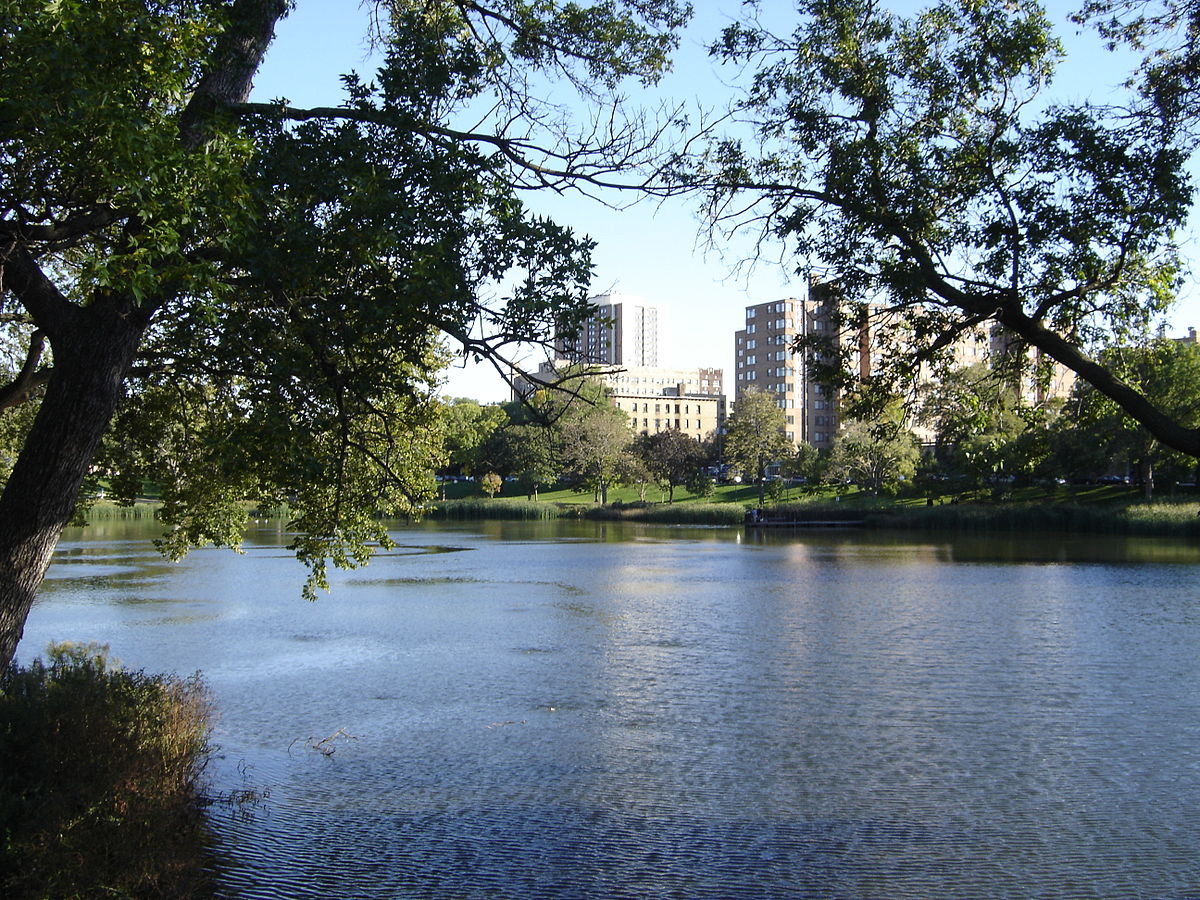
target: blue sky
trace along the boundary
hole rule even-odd
[[[666,308],[666,366],[717,366],[732,374],[733,333],[744,322],[744,306],[795,295],[797,279],[787,267],[764,260],[748,271],[734,272],[737,252],[705,248],[692,201],[643,202],[619,211],[581,197],[532,194],[525,198],[531,208],[592,237],[597,243],[594,291],[618,290]],[[297,7],[282,24],[255,85],[254,98],[264,100],[282,96],[301,106],[336,105],[342,98],[338,75],[354,68],[365,75],[373,71],[365,38],[367,16],[354,0],[298,0]],[[728,95],[720,74],[713,72],[702,46],[741,8],[737,0],[699,0],[697,17],[683,37],[674,70],[657,92],[712,109]],[[1122,79],[1123,68],[1091,37],[1066,21],[1075,3],[1049,2],[1050,17],[1062,24],[1061,35],[1068,46],[1068,57],[1056,79],[1056,95],[1064,99],[1096,98]],[[490,401],[507,399],[507,388],[489,366],[457,366],[449,370],[446,394]],[[1200,323],[1198,292],[1189,287],[1171,319],[1175,333]],[[784,14],[791,4],[781,0],[764,4],[772,13]]]

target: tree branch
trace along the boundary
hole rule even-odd
[[[35,330],[30,337],[30,346],[21,370],[13,381],[0,388],[0,410],[11,408],[29,400],[35,391],[46,384],[53,369],[38,369],[45,346],[45,334],[40,330]]]

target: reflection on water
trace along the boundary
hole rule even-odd
[[[272,798],[249,820],[218,810],[225,894],[240,897],[727,897],[838,896],[1185,897],[1200,894],[1200,846],[1194,812],[1200,800],[1199,551],[1172,541],[970,539],[953,541],[910,535],[764,533],[579,522],[513,522],[405,529],[394,536],[403,547],[346,576],[314,605],[298,599],[304,571],[280,550],[288,535],[267,528],[250,536],[246,556],[205,550],[174,566],[160,560],[134,526],[66,540],[20,649],[24,659],[53,639],[106,641],[128,666],[206,673],[220,708],[217,790],[242,787],[242,771]]]

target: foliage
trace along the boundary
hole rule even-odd
[[[61,644],[50,647],[48,664],[37,659],[27,667],[9,666],[0,679],[0,828],[5,838],[0,859],[0,890],[8,898],[27,898],[114,895],[145,898],[205,896],[205,835],[199,811],[200,779],[209,751],[210,712],[207,691],[197,678],[185,679],[120,670],[107,658],[107,646]]]
[[[442,407],[440,418],[445,435],[445,449],[447,457],[447,469],[452,470],[457,474],[471,475],[487,468],[487,462],[480,466],[481,456],[488,441],[499,428],[508,422],[508,416],[503,407],[496,405],[480,405],[477,401],[466,398],[453,398]]]
[[[1020,394],[1011,374],[1003,369],[991,370],[979,364],[947,371],[938,379],[923,386],[917,418],[921,423],[933,427],[935,434],[936,452],[952,471],[970,476],[978,484],[995,475],[1028,471],[1037,460],[1028,458],[1029,443],[1020,441],[1034,412],[1024,407]]]
[[[652,524],[708,525],[740,526],[744,521],[744,508],[741,504],[727,503],[690,503],[674,505],[639,507],[635,508],[594,507],[585,512],[588,518],[625,521]]]
[[[673,502],[675,488],[690,483],[705,458],[705,451],[701,444],[681,431],[669,429],[645,436],[637,445],[641,455],[651,474],[667,487],[668,502]]]
[[[289,502],[298,556],[310,566],[306,595],[325,585],[325,564],[358,565],[386,536],[375,516],[413,511],[433,494],[429,473],[443,463],[434,390],[446,335],[474,357],[489,356],[507,368],[506,347],[541,339],[586,317],[591,242],[526,210],[517,192],[523,188],[586,189],[605,180],[641,184],[660,125],[625,111],[615,87],[626,76],[650,85],[663,74],[687,5],[621,0],[593,4],[387,0],[371,6],[383,64],[372,83],[346,76],[344,103],[320,110],[246,101],[250,85],[289,0],[99,0],[87,3],[10,0],[0,17],[0,319],[18,323],[10,386],[0,389],[0,408],[16,395],[42,400],[0,501],[0,596],[6,612],[0,659],[10,657],[45,565],[118,405],[120,409],[101,463],[122,487],[149,476],[163,484],[164,548],[173,556],[198,543],[236,544],[242,502]],[[564,83],[583,97],[596,122],[572,121],[560,111]]]
[[[622,480],[627,471],[629,448],[633,438],[626,415],[603,400],[594,404],[578,399],[558,422],[562,460],[566,477],[576,485],[577,489],[594,493],[600,503],[607,503],[608,487]]]
[[[740,396],[728,421],[724,448],[726,461],[732,466],[751,476],[759,487],[759,505],[762,506],[764,481],[767,466],[791,454],[793,445],[786,437],[786,417],[771,394],[757,390],[748,390]]]
[[[1105,462],[1102,470],[1094,470],[1089,474],[1101,474],[1124,462],[1136,466],[1147,497],[1152,493],[1156,467],[1173,466],[1178,474],[1195,467],[1195,459],[1164,446],[1115,404],[1087,384],[1078,385],[1074,404],[1075,422],[1084,439]],[[1106,364],[1140,390],[1157,398],[1159,405],[1177,420],[1193,427],[1200,425],[1200,346],[1159,338],[1140,345],[1111,347],[1105,354]]]
[[[494,498],[496,493],[500,492],[503,485],[503,480],[496,472],[489,472],[480,477],[480,487],[482,491],[488,495],[489,499]]]
[[[839,388],[856,380],[857,335],[868,333],[879,353],[853,415],[872,417],[913,384],[922,363],[945,364],[956,342],[990,321],[1005,329],[1017,350],[1034,346],[1088,380],[1169,445],[1200,456],[1200,431],[1172,419],[1152,397],[1127,385],[1089,354],[1091,343],[1116,329],[1159,318],[1173,298],[1178,272],[1171,232],[1185,221],[1191,203],[1185,125],[1163,105],[1134,114],[1091,104],[1047,104],[1042,97],[1063,52],[1038,4],[969,0],[943,0],[906,19],[873,0],[800,0],[798,24],[791,35],[775,35],[753,19],[728,27],[711,53],[751,74],[731,118],[754,129],[754,137],[718,136],[692,168],[690,181],[708,187],[707,217],[716,230],[760,229],[764,240],[784,239],[802,266],[822,265],[840,292],[833,340],[805,342],[802,348]]]
[[[498,463],[497,469],[517,478],[519,483],[532,499],[536,499],[540,489],[556,482],[561,474],[559,462],[559,443],[557,430],[551,426],[531,424],[511,424],[494,433],[494,439],[490,444],[491,459]]]
[[[693,496],[705,499],[711,498],[715,493],[715,479],[706,471],[702,469],[696,469],[685,483],[687,489]]]
[[[875,494],[894,491],[902,481],[910,480],[915,473],[920,457],[920,449],[914,436],[901,426],[898,416],[873,422],[852,419],[844,425],[830,453],[828,471],[831,477],[859,484]]]

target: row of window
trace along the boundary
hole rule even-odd
[[[793,311],[793,301],[781,301],[764,307],[764,312],[767,314],[789,313]],[[757,314],[757,308],[746,308],[746,319],[749,320],[755,318]]]
[[[699,414],[703,412],[703,404],[655,403],[653,412],[671,414],[673,405],[673,414],[680,415],[682,405],[682,413],[686,415],[692,413],[692,405],[696,406],[694,413]],[[628,411],[635,413],[639,412],[639,403],[635,401],[629,404]],[[649,412],[649,402],[642,402],[640,406],[640,411],[645,413]],[[613,404],[619,409],[624,409],[621,401],[617,401]]]
[[[685,430],[701,430],[703,426],[702,420],[681,419],[674,419],[672,424],[672,419],[653,419],[653,427],[656,432],[664,429]],[[645,431],[651,427],[649,418],[642,418],[640,427]],[[638,419],[634,417],[631,421],[631,426],[636,429],[638,425]]]

